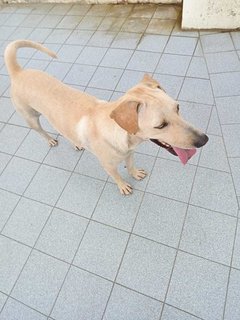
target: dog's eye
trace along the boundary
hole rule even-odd
[[[168,123],[167,122],[164,122],[160,125],[153,128],[159,129],[162,129],[168,125]]]

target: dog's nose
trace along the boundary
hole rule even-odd
[[[207,135],[203,134],[196,140],[196,142],[194,144],[195,147],[198,148],[202,147],[203,146],[207,143],[209,139]]]

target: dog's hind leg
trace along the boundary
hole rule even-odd
[[[28,106],[24,106],[24,108],[21,104],[14,102],[14,104],[16,108],[17,112],[19,112],[23,117],[29,126],[36,131],[45,138],[50,146],[56,146],[58,143],[58,141],[51,137],[42,127],[40,123],[39,118],[41,114],[32,108]]]

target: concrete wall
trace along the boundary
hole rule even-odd
[[[183,3],[182,28],[186,29],[231,29],[240,28],[240,0],[184,0]]]
[[[171,4],[177,4],[182,3],[182,0],[0,0],[0,3],[25,3],[79,3],[98,4],[109,4],[114,3],[112,4],[123,3],[152,3]]]

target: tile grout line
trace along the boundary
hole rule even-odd
[[[229,285],[230,283],[231,267],[233,259],[234,249],[235,244],[236,240],[237,230],[238,220],[237,218],[236,224],[234,238],[232,246],[232,250],[231,263],[229,268],[227,284],[225,298],[223,312],[222,319],[224,320],[226,309],[228,295]],[[235,194],[236,200],[237,204],[238,202],[237,193],[235,185],[233,178],[232,171],[230,164],[226,146],[224,136],[222,130],[222,126],[219,120],[219,116],[217,106],[216,108],[216,112],[217,116],[220,126],[221,131],[223,136],[223,143],[226,156],[228,163],[228,167],[229,165],[231,179]],[[214,101],[216,106],[216,101],[212,85],[211,79],[210,78],[210,83]],[[205,64],[206,62],[206,58],[204,53],[203,55],[205,60]],[[208,72],[208,66],[206,65]],[[201,43],[201,38],[200,41]],[[239,213],[238,216],[239,218]]]

